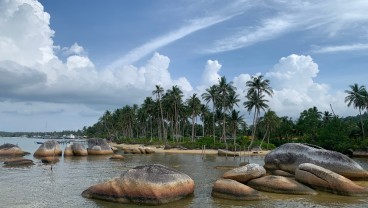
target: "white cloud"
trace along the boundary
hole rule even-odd
[[[362,38],[366,40],[366,35],[361,37],[356,34],[366,34],[366,29],[368,25],[368,2],[363,0],[351,1],[345,1],[341,0],[333,1],[292,1],[275,1],[267,2],[270,4],[258,4],[258,7],[261,7],[263,11],[268,11],[261,18],[254,23],[249,24],[247,20],[240,28],[234,28],[236,34],[229,34],[227,37],[218,39],[210,46],[202,51],[205,53],[216,53],[234,50],[241,48],[247,47],[256,43],[274,39],[279,37],[286,33],[297,32],[309,33],[324,39],[331,39],[345,36],[355,38]],[[356,45],[355,48],[360,47],[366,47]],[[345,50],[343,47],[341,50]]]
[[[70,55],[84,55],[85,53],[85,51],[83,47],[79,45],[77,44],[79,43],[74,43],[72,46],[68,47],[63,47],[62,50],[64,54],[69,56]]]
[[[270,102],[270,107],[277,112],[279,116],[291,116],[295,119],[299,117],[300,112],[311,107],[316,106],[321,111],[331,111],[330,104],[333,106],[336,113],[341,116],[354,115],[353,111],[347,108],[344,102],[344,93],[340,92],[331,93],[328,84],[319,83],[314,80],[318,75],[319,70],[317,65],[310,56],[297,55],[293,54],[289,56],[281,58],[277,64],[267,73],[265,74],[265,78],[269,79],[274,90],[274,94],[272,98],[269,98]]]
[[[52,38],[54,34],[54,31],[50,29],[49,25],[50,21],[50,15],[43,11],[43,7],[39,2],[30,0],[16,0],[12,1],[2,1],[0,16],[0,61],[7,60],[13,61],[25,66],[32,66],[38,63],[44,64],[54,57],[53,52],[53,42]]]
[[[215,42],[213,47],[204,51],[210,53],[215,53],[229,51],[234,50],[252,45],[259,42],[268,40],[273,39],[287,32],[293,26],[286,18],[282,17],[276,17],[278,18],[264,20],[261,26],[247,28],[237,33],[237,34],[224,39],[219,40]]]
[[[368,44],[364,44],[359,43],[359,44],[342,45],[328,46],[313,46],[311,52],[314,53],[333,53],[351,51],[364,50],[368,50]]]
[[[205,67],[204,71],[202,75],[202,84],[206,86],[210,86],[214,84],[218,83],[219,78],[221,77],[219,74],[219,72],[222,66],[218,61],[219,60],[208,60]]]
[[[2,108],[2,114],[8,117],[11,113],[18,116],[34,115],[38,114],[43,115],[59,112],[60,118],[71,113],[85,115],[95,106],[103,105],[104,111],[107,106],[119,107],[123,104],[141,103],[145,96],[150,96],[154,85],[159,84],[167,89],[173,85],[177,85],[187,94],[194,89],[185,77],[172,79],[169,70],[170,58],[156,53],[149,59],[145,65],[140,67],[129,65],[101,70],[96,69],[94,64],[86,54],[84,48],[76,43],[70,47],[62,49],[67,55],[65,63],[54,54],[54,48],[59,48],[53,45],[52,37],[54,33],[50,28],[49,15],[43,11],[43,7],[39,2],[30,0],[18,1],[1,1],[0,24],[0,104]],[[32,107],[24,107],[26,102],[32,103]],[[45,108],[46,103],[50,103],[49,107]],[[76,108],[68,108],[64,106],[73,106]],[[22,110],[17,109],[22,106]],[[63,106],[63,108],[56,107]]]
[[[241,0],[239,1],[234,1],[218,10],[214,11],[209,10],[205,17],[188,20],[185,25],[163,35],[153,39],[142,45],[132,50],[122,57],[118,59],[108,66],[108,68],[115,68],[134,63],[135,62],[157,50],[160,48],[200,30],[210,27],[214,25],[231,19],[243,13],[252,6],[252,5],[245,1]]]

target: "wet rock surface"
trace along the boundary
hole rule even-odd
[[[304,163],[299,166],[295,173],[295,179],[298,181],[316,189],[333,193],[335,194],[351,196],[368,196],[368,188],[360,186],[345,177],[331,171],[322,167],[312,164],[308,163]]]
[[[368,179],[368,172],[363,169],[360,165],[345,155],[338,152],[326,150],[321,148],[304,144],[296,143],[287,143],[275,149],[269,153],[265,157],[265,163],[264,167],[268,170],[282,170],[294,174],[298,166],[303,163],[311,163],[323,167],[346,177],[352,179]]]
[[[234,180],[230,179],[220,179],[215,182],[215,183],[212,190],[212,196],[215,197],[228,199],[235,200],[261,200],[266,198],[266,197],[256,190],[248,186]]]
[[[112,179],[104,183],[101,183],[90,187],[84,191],[83,190],[82,196],[89,198],[94,198],[117,202],[124,203],[138,203],[156,205],[171,202],[186,197],[194,192],[194,181],[187,175],[178,171],[159,164],[138,166],[123,173],[120,177]]]

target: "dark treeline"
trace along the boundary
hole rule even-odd
[[[287,142],[304,142],[317,145],[324,148],[344,152],[350,149],[360,149],[367,146],[368,140],[365,136],[368,124],[368,115],[363,113],[368,109],[368,96],[365,87],[357,84],[351,85],[349,90],[345,90],[347,94],[345,101],[349,107],[351,106],[359,110],[359,116],[343,118],[329,111],[321,112],[314,106],[301,112],[299,118],[295,120],[289,117],[280,117],[268,106],[266,96],[272,99],[273,91],[268,80],[259,74],[246,83],[247,91],[242,95],[236,94],[236,89],[231,82],[227,82],[225,77],[221,77],[218,83],[206,89],[206,92],[201,95],[194,94],[184,101],[183,94],[178,85],[166,90],[156,84],[151,97],[147,97],[141,105],[127,105],[112,112],[106,111],[96,124],[82,130],[88,137],[97,137],[108,138],[118,142],[140,142],[154,144],[178,144],[199,149],[204,143],[209,148],[253,148],[270,149]],[[245,108],[252,116],[252,123],[248,125],[244,120],[244,115],[235,109],[235,106]],[[239,96],[246,96],[246,101],[240,104]]]
[[[35,137],[43,137],[50,136],[54,138],[60,138],[64,136],[65,135],[70,135],[72,134],[76,136],[81,137],[84,135],[84,132],[81,130],[74,131],[70,130],[66,130],[62,131],[44,132],[6,132],[0,131],[0,136],[3,137],[30,137],[28,138]]]

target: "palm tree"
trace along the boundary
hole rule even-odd
[[[175,121],[174,138],[176,134],[177,137],[178,135],[178,122],[179,112],[179,108],[182,102],[183,93],[177,85],[174,85],[171,90],[168,90],[169,99],[171,100],[172,104],[174,107],[174,117]]]
[[[262,120],[264,127],[265,125],[266,130],[260,145],[261,148],[263,143],[263,142],[267,135],[268,141],[267,148],[269,144],[269,139],[271,134],[275,129],[279,127],[280,123],[280,118],[276,115],[275,111],[268,109],[264,116]]]
[[[201,119],[203,124],[203,128],[202,131],[203,131],[202,135],[204,138],[205,134],[205,127],[209,126],[208,120],[209,116],[211,116],[213,120],[214,123],[214,116],[212,113],[212,117],[210,111],[207,105],[201,104]]]
[[[260,109],[264,109],[268,107],[269,106],[265,103],[269,101],[265,99],[263,93],[265,93],[271,97],[272,97],[273,93],[273,91],[271,87],[270,86],[270,82],[268,79],[264,79],[262,75],[258,75],[260,76],[252,76],[251,80],[250,80],[246,82],[246,86],[248,87],[248,91],[246,97],[249,101],[244,102],[245,109],[246,107],[249,113],[254,107],[253,127],[252,132],[252,139],[248,149],[252,146],[255,138],[256,132],[256,126]]]
[[[328,111],[324,111],[323,114],[323,119],[324,123],[329,122],[333,116],[332,113],[331,113]]]
[[[204,99],[207,103],[212,102],[212,116],[213,134],[213,138],[215,144],[215,112],[214,114],[216,104],[216,100],[218,100],[218,96],[217,92],[216,87],[217,86],[213,85],[211,87],[206,89],[206,92],[202,94],[202,99]]]
[[[219,81],[218,86],[217,84],[216,89],[218,96],[218,100],[219,100],[221,104],[221,108],[223,115],[223,123],[222,140],[223,138],[226,143],[226,111],[231,108],[232,108],[233,105],[229,102],[229,95],[233,94],[236,89],[232,84],[232,82],[227,83],[226,79],[224,76],[220,78]],[[234,97],[237,99],[235,96]]]
[[[193,95],[189,97],[186,101],[188,106],[191,111],[192,127],[192,142],[194,142],[195,131],[195,117],[199,115],[201,108],[201,103],[199,99],[198,98],[196,93],[193,94]]]
[[[266,96],[262,95],[258,95],[258,94],[255,90],[254,93],[248,96],[247,97],[248,100],[243,103],[243,104],[249,113],[254,109],[253,125],[252,134],[252,139],[250,144],[248,147],[249,150],[252,146],[255,139],[255,135],[258,117],[260,110],[265,110],[269,106],[265,103],[269,101],[263,98]]]
[[[358,108],[359,112],[361,125],[362,129],[362,135],[364,139],[365,137],[364,126],[361,111],[362,110],[366,108],[367,108],[367,92],[365,86],[359,86],[359,85],[355,83],[356,84],[350,85],[349,84],[350,90],[345,90],[345,94],[346,93],[349,95],[345,97],[345,103],[346,101],[349,108],[352,104],[354,108]]]
[[[146,97],[146,98],[143,103],[141,107],[141,108],[145,109],[144,110],[147,114],[149,118],[150,122],[149,121],[150,125],[150,142],[152,142],[153,136],[152,126],[153,124],[152,119],[153,121],[154,104],[154,102],[152,98],[150,97]]]
[[[230,114],[229,118],[230,124],[232,130],[232,134],[234,142],[234,146],[236,143],[236,135],[238,127],[238,125],[244,122],[243,119],[243,115],[240,115],[240,112],[233,109]]]
[[[167,139],[165,131],[164,124],[163,114],[161,101],[162,95],[164,91],[163,87],[162,87],[159,85],[155,85],[155,90],[152,91],[152,94],[157,96],[156,97],[156,98],[159,103],[161,118],[161,125],[160,125],[162,129],[163,138],[164,138],[166,144],[166,139]]]

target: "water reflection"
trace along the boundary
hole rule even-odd
[[[81,196],[82,191],[92,185],[117,177],[124,172],[138,165],[158,163],[174,168],[187,174],[195,181],[196,186],[193,196],[161,206],[165,208],[178,207],[289,207],[364,207],[368,202],[367,197],[347,197],[321,192],[316,196],[305,196],[262,193],[268,197],[268,200],[247,202],[211,198],[212,184],[228,169],[219,167],[237,167],[242,161],[264,165],[263,157],[258,155],[238,158],[228,158],[211,155],[206,156],[185,154],[161,154],[157,153],[148,155],[125,155],[124,160],[118,161],[109,160],[110,156],[61,157],[58,163],[52,165],[45,165],[31,155],[25,157],[33,160],[36,164],[30,167],[8,168],[0,167],[0,175],[1,187],[0,191],[1,207],[107,207],[146,207],[139,205],[121,205],[105,201],[86,199]],[[18,138],[0,138],[0,143],[8,142],[19,145],[24,150],[33,153],[39,146],[32,139]],[[359,158],[355,160],[365,168],[368,169],[368,159]],[[357,182],[368,187],[368,182]]]

